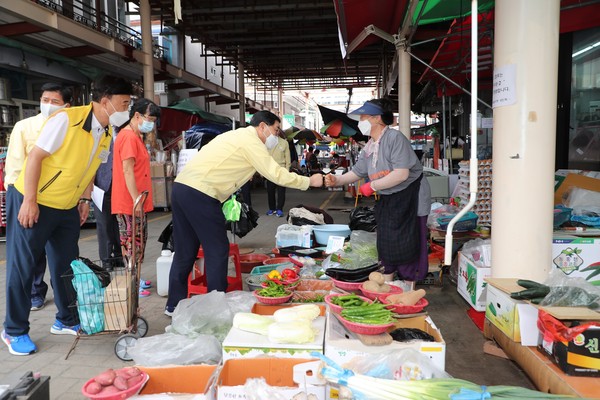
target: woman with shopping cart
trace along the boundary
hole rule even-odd
[[[130,108],[130,119],[126,125],[122,126],[114,144],[112,198],[112,213],[117,215],[121,244],[124,249],[124,256],[133,257],[131,249],[133,237],[138,240],[135,245],[139,252],[134,262],[141,264],[143,260],[144,250],[147,239],[147,225],[146,212],[153,211],[153,204],[151,190],[150,156],[144,142],[145,135],[153,130],[156,122],[160,115],[160,107],[148,99],[140,98]],[[140,296],[144,297],[150,295],[149,288],[149,282],[142,279],[140,283]],[[134,212],[134,202],[143,191],[148,191],[148,195],[144,203],[139,203]],[[133,218],[136,218],[136,225],[144,235],[138,235],[132,231]]]

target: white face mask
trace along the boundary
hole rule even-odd
[[[271,133],[269,129],[266,129],[269,131],[269,135],[266,139],[265,142],[265,146],[270,150],[274,148],[277,144],[278,143],[277,136],[276,136],[272,134]]]
[[[115,112],[114,113],[109,115],[109,123],[115,127],[120,127],[124,124],[129,121],[129,112],[127,111],[118,112],[109,100],[109,103]]]
[[[151,132],[154,128],[154,124],[156,124],[152,121],[149,121],[143,120],[142,124],[140,124],[138,125],[138,129],[143,133],[147,133]]]
[[[370,136],[371,127],[371,123],[367,120],[362,120],[358,122],[358,127],[362,134],[366,136]]]
[[[52,103],[44,103],[40,102],[40,111],[43,116],[43,117],[47,119],[50,115],[57,111],[66,107],[66,104],[61,106],[50,104]]]

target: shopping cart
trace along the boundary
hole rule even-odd
[[[123,361],[129,361],[133,359],[129,354],[129,349],[135,346],[136,341],[148,333],[148,322],[139,315],[139,289],[142,263],[144,251],[144,224],[138,224],[137,218],[133,217],[132,222],[132,233],[131,254],[123,248],[123,267],[115,267],[110,273],[86,259],[80,259],[90,267],[90,271],[82,273],[71,270],[62,276],[70,302],[69,308],[80,322],[82,328],[76,337],[65,358],[66,360],[74,350],[80,338],[98,334],[113,333],[121,334],[115,342],[114,351],[116,356]],[[146,190],[134,201],[133,216],[136,209],[140,208],[143,216],[143,206],[149,194]],[[103,288],[99,288],[97,276],[101,284]]]

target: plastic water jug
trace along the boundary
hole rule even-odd
[[[170,270],[173,259],[173,253],[169,250],[162,250],[161,253],[156,262],[156,276],[157,292],[159,296],[167,296],[169,287],[169,278]]]

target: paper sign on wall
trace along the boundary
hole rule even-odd
[[[516,64],[505,65],[494,69],[493,86],[492,108],[503,106],[511,105],[516,103]]]
[[[176,172],[178,173],[182,171],[184,167],[191,158],[197,154],[198,154],[198,150],[196,149],[184,149],[179,152],[179,157],[177,163],[177,168]]]

